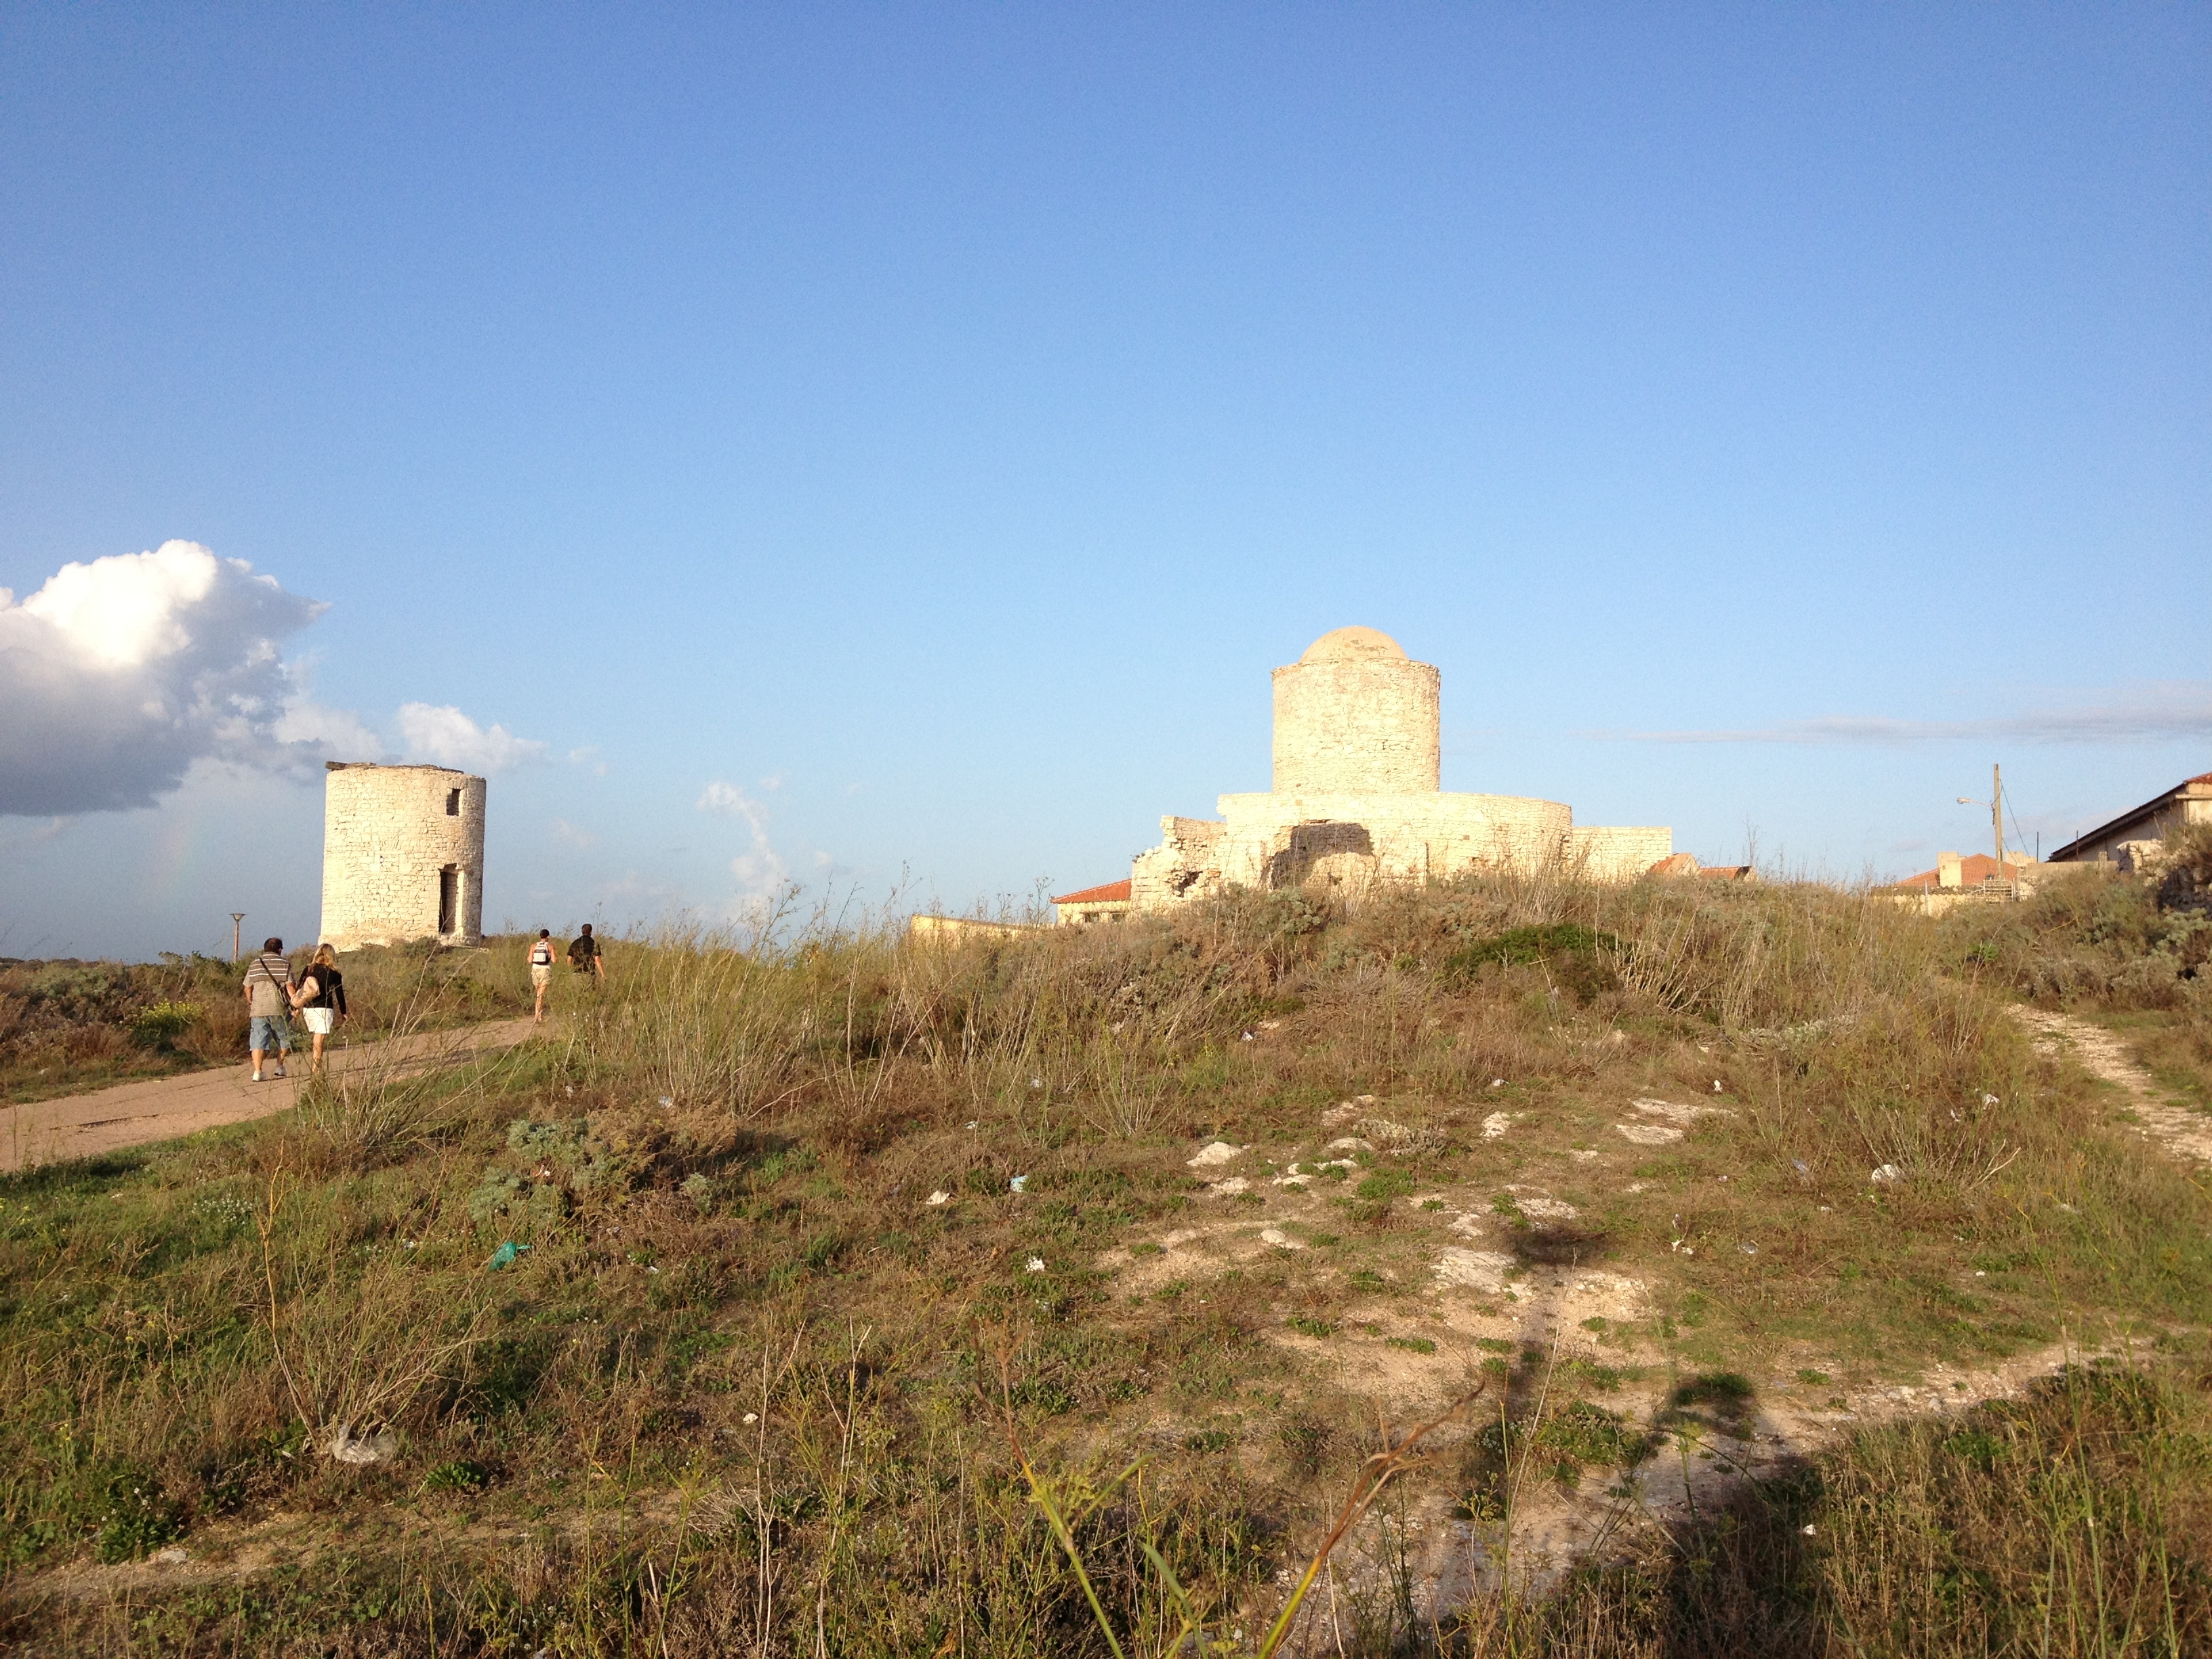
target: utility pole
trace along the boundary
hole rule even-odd
[[[1993,831],[1996,861],[1996,878],[2002,884],[2005,866],[2002,817],[2002,799],[2001,767],[1993,763],[1992,809]]]
[[[1993,846],[1996,857],[1996,868],[1990,880],[1999,884],[1999,890],[2003,891],[2005,861],[2005,851],[2002,824],[2002,809],[2003,802],[2001,766],[1992,763],[1992,799],[1988,804],[1992,814]],[[1963,805],[1982,805],[1967,797],[1958,797],[1957,803]],[[2011,896],[2016,900],[2019,895],[2016,884],[2011,891]]]
[[[235,963],[239,958],[240,952],[240,927],[245,913],[229,913],[234,922],[234,944],[232,961]]]

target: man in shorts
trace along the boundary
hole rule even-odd
[[[568,946],[568,957],[575,973],[592,976],[595,988],[604,983],[604,963],[599,945],[594,937],[592,923],[582,924],[579,937]]]
[[[277,1052],[273,1077],[286,1078],[285,1058],[291,1046],[289,1015],[292,973],[280,938],[270,937],[245,974],[244,988],[249,1018],[252,1065],[251,1082],[263,1082],[264,1054],[272,1048]]]

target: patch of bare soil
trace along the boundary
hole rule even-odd
[[[2119,1038],[2089,1021],[2059,1012],[2014,1006],[2014,1013],[2035,1033],[2039,1046],[2072,1057],[2093,1075],[2120,1090],[2138,1121],[2132,1127],[2179,1158],[2212,1164],[2212,1119],[2175,1103],[2161,1092],[2152,1076],[2130,1055]]]

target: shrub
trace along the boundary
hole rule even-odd
[[[173,1048],[183,1035],[204,1016],[204,1009],[200,1004],[177,1002],[163,1000],[143,1010],[130,1021],[132,1036],[148,1047],[166,1050]]]

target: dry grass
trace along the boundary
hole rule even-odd
[[[0,1486],[19,1638],[64,1627],[82,1650],[1042,1654],[1168,1651],[1187,1626],[1231,1652],[1255,1650],[1365,1461],[1398,1444],[1418,1406],[1486,1385],[1501,1419],[1437,1431],[1432,1462],[1395,1479],[1316,1577],[1293,1650],[1370,1653],[2148,1652],[2203,1630],[2203,1313],[2212,1296],[2207,1194],[2112,1128],[2094,1091],[2036,1054],[2001,1008],[2002,967],[1974,937],[1847,893],[1528,879],[1382,896],[1347,915],[1297,896],[1244,896],[1161,924],[913,945],[887,925],[615,940],[604,992],[562,980],[562,1024],[507,1059],[381,1079],[284,1120],[0,1183]],[[1488,1584],[1455,1618],[1424,1601],[1415,1568],[1455,1497],[1477,1517],[1599,1495],[1650,1449],[1729,1445],[1743,1413],[1818,1414],[1831,1394],[1869,1401],[1938,1359],[1984,1365],[2057,1339],[2129,1332],[2171,1349],[2115,1381],[2079,1377],[2010,1418],[1869,1429],[1805,1473],[1684,1521],[1626,1504],[1601,1569],[1496,1584],[1516,1522],[1475,1526]],[[176,1535],[209,1574],[56,1602],[56,1565],[87,1551],[126,1557]],[[1436,1262],[1474,1237],[1511,1268],[1496,1291],[1439,1286]],[[1616,1131],[1648,1099],[1723,1107],[1653,1146]],[[1605,1319],[1571,1316],[1565,1279],[1589,1268],[1641,1288]],[[1216,1136],[1244,1146],[1238,1195],[1204,1191],[1184,1160]],[[395,1437],[393,1461],[355,1468],[318,1453],[338,1426]],[[1035,1504],[1000,1421],[1006,1408],[1067,1535]],[[476,970],[497,1000],[522,986],[519,947]],[[2086,1526],[2086,1492],[2133,1505]],[[1273,1178],[1334,1158],[1304,1193]],[[310,1563],[297,1579],[240,1562]]]

